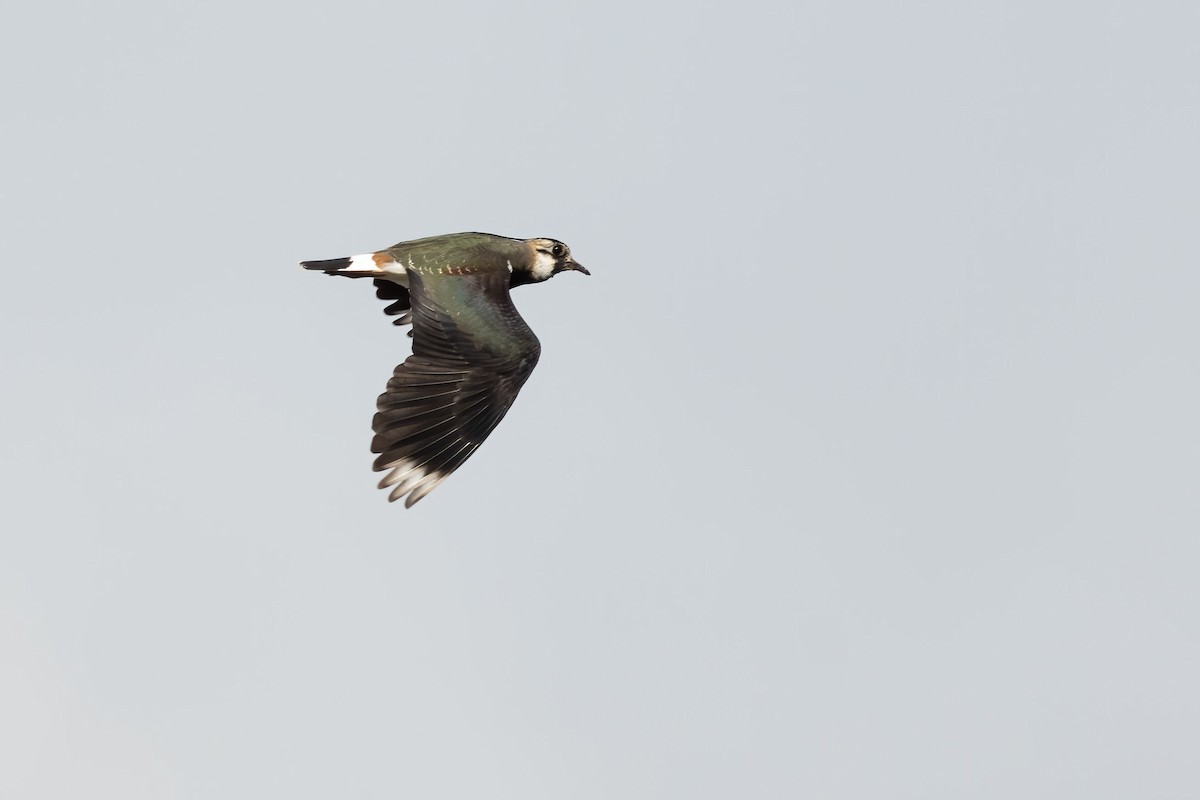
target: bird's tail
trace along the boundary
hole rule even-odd
[[[363,254],[347,257],[324,260],[303,261],[299,263],[304,269],[321,271],[331,275],[340,275],[353,278],[366,277],[380,277],[396,271],[403,272],[403,270],[397,270],[398,265],[390,254],[384,251],[373,253]]]

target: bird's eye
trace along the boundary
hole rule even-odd
[[[551,250],[552,255],[556,257],[561,257],[564,253],[564,246],[561,244],[554,244]]]

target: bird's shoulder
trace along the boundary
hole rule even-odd
[[[469,274],[427,276],[418,272],[412,274],[414,326],[414,352],[420,352],[424,344],[440,338],[452,343],[454,351],[474,359],[522,360],[532,357],[535,361],[540,347],[536,336],[512,303],[507,272],[488,271]]]

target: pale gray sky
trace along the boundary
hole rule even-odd
[[[864,798],[1193,798],[1200,792],[1200,422],[1200,246],[1200,13],[1194,3],[376,3],[83,3],[23,4],[0,30],[4,119],[0,179],[7,265],[0,305],[3,368],[0,475],[0,796],[16,798]],[[302,272],[295,264],[461,229],[563,239],[592,271],[517,290],[515,301],[544,344],[541,363],[502,426],[460,471],[408,513],[375,489],[369,447],[374,399],[409,346],[365,284]]]

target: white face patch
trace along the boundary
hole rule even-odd
[[[533,262],[529,271],[531,276],[538,281],[545,280],[552,276],[558,260],[549,253],[536,249]]]

